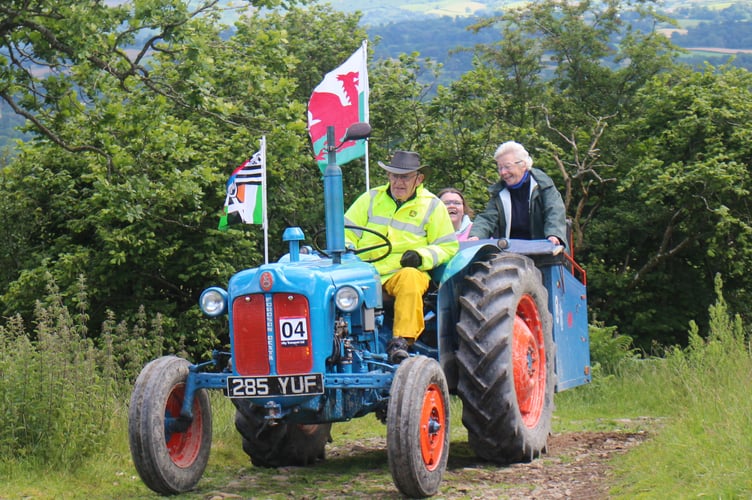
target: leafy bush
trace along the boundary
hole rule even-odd
[[[618,334],[616,326],[605,326],[599,323],[589,325],[590,348],[591,358],[591,364],[595,375],[600,373],[604,375],[611,375],[615,374],[625,361],[637,359],[639,356],[636,349],[632,348],[632,338],[626,335]]]
[[[103,347],[99,349],[87,334],[87,302],[85,284],[80,280],[76,315],[70,313],[54,283],[48,284],[48,297],[36,303],[34,332],[28,333],[20,316],[13,317],[0,327],[0,414],[3,424],[0,428],[0,456],[58,469],[74,469],[89,457],[102,452],[113,435],[114,415],[123,410],[122,397],[129,382],[147,357],[151,356],[161,348],[160,342],[146,339],[159,337],[151,332],[147,336],[145,312],[132,330],[122,323],[117,325],[111,315],[103,330]]]
[[[745,388],[752,375],[752,358],[749,339],[739,315],[731,315],[723,297],[721,277],[715,277],[716,302],[709,307],[709,327],[706,335],[702,335],[694,321],[689,326],[689,345],[685,348],[676,347],[669,349],[662,363],[650,365],[652,384],[640,384],[638,391],[650,394],[650,399],[663,401],[663,413],[670,418],[654,439],[624,457],[618,469],[621,478],[619,488],[613,492],[633,497],[649,491],[662,498],[694,497],[739,498],[748,496],[752,483],[747,472],[752,464],[752,400]]]

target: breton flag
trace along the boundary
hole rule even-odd
[[[266,148],[265,137],[261,138],[261,148],[249,159],[235,169],[226,184],[226,196],[223,215],[220,220],[218,230],[226,230],[228,226],[235,223],[260,224],[266,228],[266,165]]]
[[[314,90],[308,105],[308,127],[316,159],[322,171],[327,167],[327,127],[333,125],[335,129],[335,137],[338,146],[348,127],[357,122],[367,122],[369,118],[369,107],[368,103],[369,87],[367,69],[367,41],[364,40],[360,48],[353,53],[341,66],[326,74],[323,80]],[[348,141],[337,153],[337,163],[341,165],[356,158],[367,156],[366,141]]]

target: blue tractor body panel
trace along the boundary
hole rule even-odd
[[[549,308],[553,317],[553,338],[556,345],[556,392],[591,382],[589,338],[588,334],[586,286],[567,270],[563,262],[540,266],[544,284],[549,293]]]
[[[232,374],[239,382],[255,384],[243,388],[243,397],[251,398],[256,405],[278,408],[281,415],[295,421],[307,423],[346,420],[369,412],[387,396],[394,370],[386,369],[385,354],[379,354],[380,345],[374,311],[382,307],[382,294],[380,277],[374,267],[352,255],[343,255],[339,263],[327,258],[305,259],[268,264],[239,272],[231,278],[228,287],[228,310],[231,344]],[[361,307],[345,315],[336,309],[334,295],[343,286],[350,286],[360,294]],[[344,332],[358,344],[358,349],[351,350],[333,340],[339,317]],[[266,394],[268,385],[274,383],[285,389],[285,394]],[[323,390],[318,394],[312,394],[306,384],[313,381]],[[256,384],[263,384],[264,389],[258,392]],[[302,378],[309,375],[321,378]]]
[[[553,317],[552,335],[556,346],[556,384],[555,388],[557,392],[591,382],[589,337],[588,331],[586,279],[584,271],[559,247],[553,247],[546,241],[509,240],[508,251],[523,254],[532,258],[541,273],[544,287],[548,290],[548,307]]]

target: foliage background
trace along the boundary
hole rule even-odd
[[[264,245],[258,226],[219,234],[216,228],[228,173],[256,149],[263,134],[269,145],[269,210],[272,259],[284,253],[279,237],[285,226],[301,226],[309,236],[323,224],[322,191],[306,131],[306,103],[315,85],[368,37],[359,15],[307,2],[240,2],[245,9],[232,25],[225,24],[227,5],[214,1],[142,0],[115,6],[64,1],[51,10],[42,3],[4,2],[0,97],[25,123],[26,140],[4,155],[0,183],[0,307],[6,319],[18,314],[28,324],[51,276],[64,302],[75,305],[80,279],[89,289],[89,325],[95,332],[110,314],[131,322],[143,307],[149,317],[159,314],[166,350],[186,349],[197,358],[227,341],[223,326],[200,318],[195,300],[206,286],[225,283],[236,270],[261,263]],[[489,156],[499,142],[512,138],[526,145],[538,166],[553,176],[565,197],[574,232],[574,251],[589,273],[591,319],[630,337],[647,353],[659,345],[687,343],[686,326],[713,299],[713,276],[720,271],[727,282],[729,306],[747,316],[749,241],[750,76],[748,70],[731,65],[696,67],[681,61],[682,51],[657,28],[677,24],[648,1],[538,2],[479,19],[466,31],[476,38],[469,69],[450,81],[441,80],[445,66],[416,52],[373,59],[369,67],[371,86],[371,164],[399,148],[417,150],[432,168],[426,185],[434,191],[451,184],[464,190],[475,209],[485,206],[487,186],[497,177]],[[361,159],[345,167],[346,204],[366,188]],[[749,12],[734,5],[729,8],[740,22]],[[385,180],[380,169],[371,169],[372,185]],[[368,46],[378,52],[379,37]]]

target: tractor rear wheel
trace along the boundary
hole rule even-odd
[[[389,467],[395,484],[400,492],[409,497],[420,498],[436,494],[443,476],[448,458],[450,437],[449,418],[449,399],[448,386],[443,372],[438,362],[425,356],[407,358],[399,366],[392,383],[387,413],[387,447]]]
[[[457,358],[459,376],[458,392],[463,402],[463,423],[467,429],[469,444],[479,457],[498,463],[530,461],[544,451],[551,428],[555,380],[554,365],[555,348],[552,337],[552,318],[548,308],[548,293],[542,283],[541,275],[531,259],[522,255],[505,253],[477,263],[466,278],[460,299],[459,346]]]
[[[193,419],[189,422],[180,421],[180,415],[185,393],[185,383],[188,376],[190,362],[174,356],[165,356],[152,361],[145,366],[137,378],[130,402],[128,424],[130,450],[137,471],[145,484],[155,492],[167,495],[189,491],[199,482],[208,462],[212,439],[212,420],[209,396],[204,389],[196,391],[192,409]]]
[[[244,451],[250,458],[253,465],[261,467],[304,466],[325,458],[325,445],[331,441],[331,423],[307,425],[303,424],[289,423],[282,421],[270,423],[264,418],[266,413],[265,409],[242,399],[232,399],[236,407],[235,424],[236,428],[242,437],[242,446]]]

